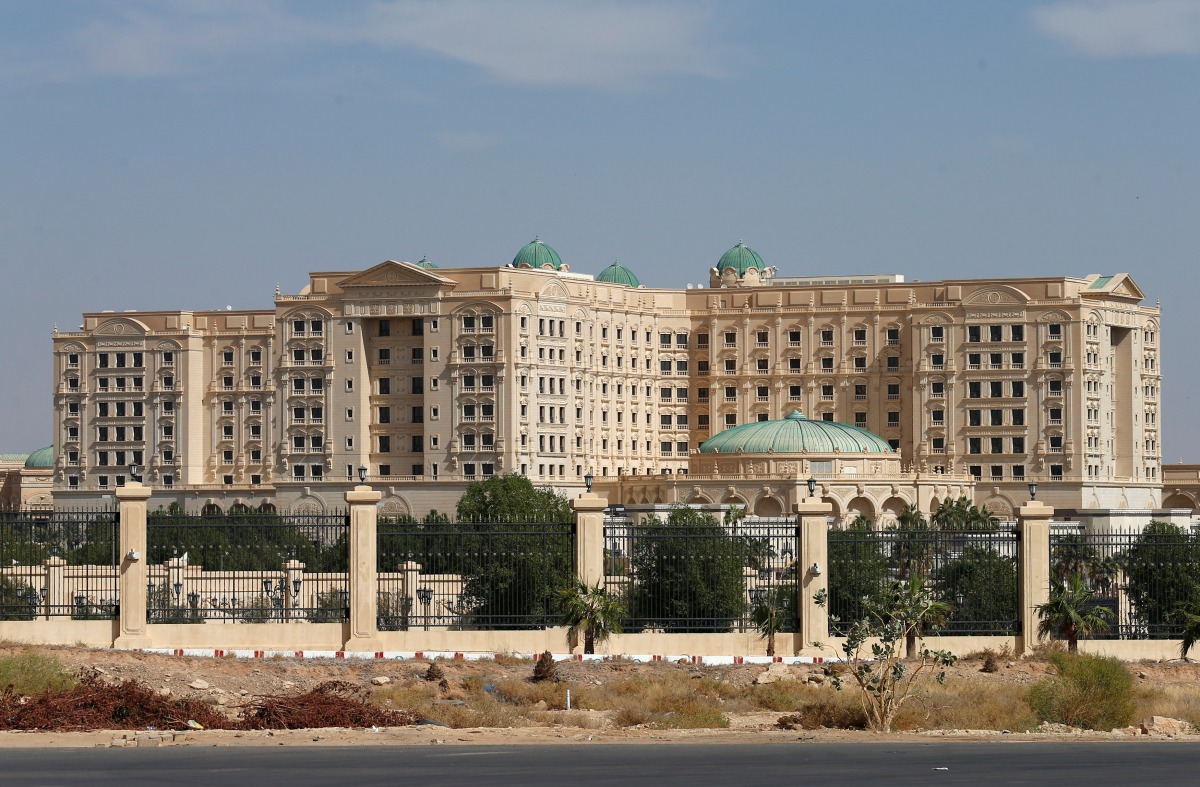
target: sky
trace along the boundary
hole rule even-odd
[[[573,270],[596,273],[617,258],[651,287],[703,282],[719,255],[742,238],[783,274],[898,273],[917,280],[1128,272],[1163,310],[1163,462],[1200,461],[1200,419],[1192,410],[1200,375],[1188,337],[1200,336],[1195,266],[1200,246],[1200,0],[879,0],[701,0],[697,2],[604,0],[142,1],[0,0],[0,370],[0,451],[32,451],[52,441],[51,331],[75,329],[84,310],[270,308],[275,286],[297,293],[312,270],[359,270],[387,259],[429,259],[441,266],[505,264],[535,234],[554,246]]]

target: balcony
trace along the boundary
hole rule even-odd
[[[868,397],[864,394],[855,394],[853,398],[856,401],[866,401]]]

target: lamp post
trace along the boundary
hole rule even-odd
[[[422,604],[424,609],[424,630],[429,631],[429,620],[430,604],[432,599],[433,593],[432,589],[423,585],[417,589],[416,593],[418,598]]]
[[[1036,496],[1038,485],[1036,481],[1032,481],[1028,483],[1028,488],[1031,501],[1036,500]]]
[[[360,484],[365,484],[367,476],[368,470],[366,466],[360,465],[358,468],[358,476]]]
[[[131,482],[139,482],[138,472],[139,466],[135,463],[130,463],[128,467],[129,476]]]
[[[810,475],[809,479],[807,481],[807,486],[810,499],[815,497],[816,485],[817,483],[815,477]]]
[[[584,476],[584,480],[586,492],[590,494],[593,486],[594,477],[590,469]]]

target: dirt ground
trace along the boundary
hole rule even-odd
[[[777,727],[780,711],[727,709],[728,729],[657,729],[642,725],[622,726],[611,724],[612,711],[549,711],[541,716],[541,725],[455,729],[434,724],[378,729],[318,729],[287,731],[192,731],[172,734],[154,730],[75,732],[0,732],[0,747],[188,746],[488,745],[531,743],[657,743],[669,741],[727,743],[788,743],[822,741],[914,741],[930,738],[1001,741],[1062,739],[1064,734],[1079,740],[1113,740],[1115,733],[1011,733],[983,730],[928,730],[885,735],[851,730],[782,730]],[[385,687],[424,686],[428,661],[309,659],[257,659],[181,657],[123,651],[0,644],[0,657],[31,650],[56,656],[70,672],[93,669],[109,681],[136,680],[173,697],[195,696],[234,715],[241,705],[258,696],[298,693],[330,680],[348,681],[378,692]],[[573,686],[592,687],[635,674],[648,678],[702,678],[747,688],[768,669],[763,666],[720,666],[611,662],[559,662],[560,680]],[[438,702],[461,702],[454,688],[466,680],[491,684],[526,680],[533,670],[532,660],[507,658],[497,661],[438,661],[451,688]],[[981,658],[962,659],[950,671],[949,680],[986,684],[1032,684],[1046,675],[1049,662],[1039,658],[1015,659],[1000,657],[996,673],[981,673]],[[1195,690],[1200,686],[1200,664],[1175,661],[1129,664],[1138,685]],[[821,665],[774,666],[791,680],[820,682],[823,690],[833,691]]]

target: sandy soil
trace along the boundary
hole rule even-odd
[[[584,728],[564,725],[535,727],[455,729],[430,725],[372,730],[322,729],[266,732],[194,731],[173,734],[155,730],[52,733],[0,732],[0,748],[37,746],[66,747],[183,745],[188,746],[504,745],[517,744],[579,744],[684,742],[780,744],[822,741],[913,741],[937,739],[1006,741],[1063,740],[1064,733],[1004,733],[992,731],[926,731],[886,735],[846,730],[778,730],[779,711],[728,712],[729,729],[669,730],[638,728]],[[411,682],[424,674],[428,661],[200,658],[68,647],[36,647],[39,652],[54,653],[70,671],[94,668],[110,681],[137,680],[172,696],[197,696],[234,714],[239,706],[258,695],[301,692],[329,680],[344,680],[371,687],[373,678],[386,678],[395,683]],[[695,666],[691,665],[569,662],[558,665],[564,681],[598,684],[622,674],[679,671],[707,676],[738,685],[749,685],[767,669],[761,666]],[[1045,676],[1048,664],[1043,659],[1001,659],[997,673],[981,673],[979,659],[963,659],[950,671],[953,679],[1027,685]],[[487,682],[527,678],[533,665],[527,660],[507,659],[497,662],[439,661],[451,685],[469,675],[477,675]],[[1177,662],[1144,662],[1129,665],[1138,682],[1164,687],[1200,685],[1200,664]],[[802,681],[821,674],[822,666],[788,666],[790,676]],[[1113,733],[1065,733],[1073,740],[1114,740]],[[0,645],[0,657],[29,649],[15,645]],[[1165,740],[1142,735],[1137,740]]]

